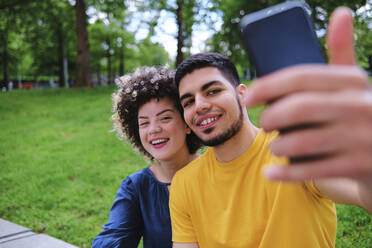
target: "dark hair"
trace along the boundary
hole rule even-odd
[[[240,84],[240,79],[235,66],[228,58],[220,54],[216,53],[199,53],[189,57],[182,62],[177,68],[175,76],[175,81],[177,88],[180,82],[183,77],[197,69],[200,69],[206,67],[216,67],[222,74],[234,87],[234,88]]]
[[[171,100],[183,119],[183,110],[178,98],[178,91],[174,83],[174,72],[170,72],[167,67],[140,67],[132,74],[128,74],[115,80],[119,90],[113,94],[113,109],[114,113],[111,118],[114,122],[114,129],[117,131],[120,138],[125,138],[130,141],[133,147],[151,160],[153,160],[151,154],[146,151],[143,146],[140,139],[138,123],[138,111],[141,106],[153,99],[158,99],[167,98]],[[194,154],[201,146],[201,142],[192,131],[191,133],[186,136],[186,142],[190,154]]]

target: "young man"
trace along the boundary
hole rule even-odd
[[[175,80],[178,86],[186,123],[205,144],[211,147],[200,157],[178,172],[172,182],[170,198],[170,209],[172,222],[173,248],[196,247],[235,247],[334,247],[337,221],[334,202],[353,204],[372,211],[372,155],[371,151],[372,95],[367,76],[354,66],[303,66],[286,69],[262,79],[250,90],[240,83],[235,67],[226,57],[213,53],[202,53],[189,57],[177,69]],[[332,63],[343,64],[353,60],[351,15],[348,10],[338,9],[332,18],[328,42]],[[276,100],[265,112],[262,118],[262,126],[267,131],[311,123],[311,128],[294,130],[282,134],[273,142],[277,136],[276,132],[267,133],[255,127],[250,121],[244,105]],[[293,166],[267,167],[271,164],[285,164],[286,159],[277,156],[298,157],[315,155],[318,159],[298,163]],[[307,113],[297,116],[294,102],[301,105]],[[350,100],[346,103],[334,100],[338,94],[345,94]],[[339,125],[341,109],[346,116],[359,116],[356,120],[343,119]],[[268,179],[303,181],[295,183],[275,182]],[[349,134],[352,126],[367,133],[352,130],[358,136]],[[330,179],[330,177],[348,177],[348,179]],[[343,137],[349,144],[338,141]],[[327,102],[332,95],[333,102]],[[337,45],[331,42],[338,39]],[[351,97],[358,97],[354,102]],[[267,178],[262,175],[263,170]]]

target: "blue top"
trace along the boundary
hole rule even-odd
[[[155,178],[149,167],[148,167],[127,177],[121,184],[109,214],[109,219],[107,224],[103,225],[104,230],[92,241],[92,248],[112,248],[116,247],[127,248],[134,248],[138,246],[141,236],[143,236],[143,248],[172,248],[171,233],[171,225],[169,209],[169,192],[167,187],[170,183],[162,183]]]

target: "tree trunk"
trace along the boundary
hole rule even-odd
[[[177,43],[177,52],[176,63],[176,67],[183,61],[184,57],[184,55],[182,49],[184,45],[184,29],[183,25],[184,25],[183,21],[182,12],[183,4],[183,0],[177,0],[177,8],[176,13],[178,30]]]
[[[5,28],[2,36],[3,48],[3,81],[0,86],[0,91],[3,87],[8,88],[8,80],[9,82],[8,75],[8,30],[9,20],[7,19],[5,26]]]
[[[90,75],[89,61],[90,57],[88,36],[87,27],[87,17],[85,12],[86,8],[84,0],[76,0],[75,8],[76,16],[77,45],[77,69],[75,82],[73,87],[91,87],[92,85]]]
[[[120,48],[119,59],[119,76],[125,75],[124,74],[124,46],[123,44]]]
[[[108,80],[108,84],[111,84],[112,82],[111,75],[112,77],[111,66],[111,52],[110,54],[111,46],[111,42],[109,37],[108,39],[107,37],[106,42],[108,46],[107,55],[107,59],[108,63],[107,64],[107,71],[108,77],[107,75]]]
[[[102,64],[98,63],[97,68],[97,79],[98,85],[102,85],[101,74],[101,65]]]
[[[64,47],[63,34],[62,25],[60,22],[60,26],[59,24],[56,31],[57,32],[58,48],[58,78],[59,76],[58,83],[59,87],[62,88],[65,86],[65,82],[64,65]]]

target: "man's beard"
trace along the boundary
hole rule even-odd
[[[206,140],[200,139],[203,145],[208,146],[217,146],[222,144],[237,134],[240,130],[242,126],[243,122],[243,114],[241,105],[239,100],[237,97],[237,101],[239,108],[239,118],[226,130],[222,133],[215,137],[209,140]],[[205,130],[205,133],[209,133],[214,129],[212,128],[210,129]]]

